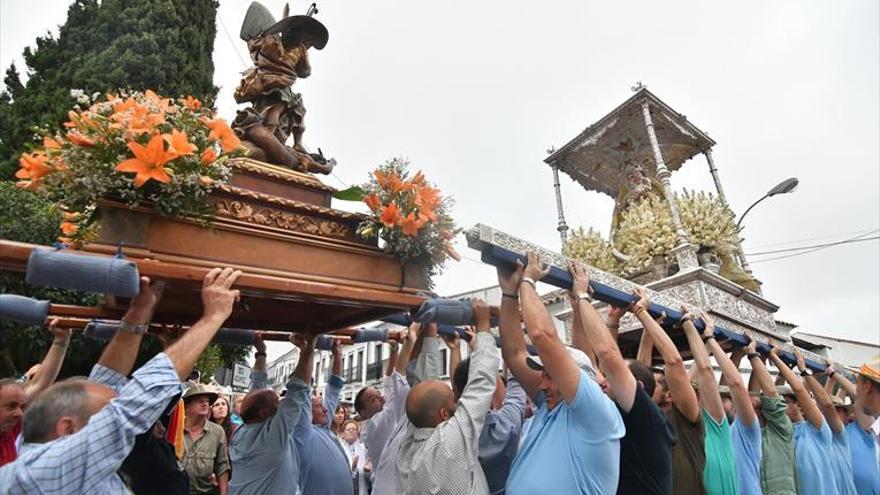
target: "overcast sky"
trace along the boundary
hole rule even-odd
[[[718,141],[713,153],[729,200],[737,215],[783,178],[797,176],[801,185],[794,194],[771,198],[752,211],[744,223],[747,253],[834,241],[880,228],[880,5],[877,1],[605,2],[576,0],[547,2],[491,1],[334,1],[319,2],[319,17],[331,34],[325,50],[311,53],[312,76],[295,84],[308,110],[305,143],[338,159],[337,176],[325,179],[333,186],[363,182],[371,169],[388,157],[405,156],[457,202],[454,214],[461,227],[485,223],[550,248],[559,249],[551,171],[542,161],[549,146],[559,147],[631,95],[630,88],[637,80]],[[777,318],[800,325],[804,331],[880,343],[880,249],[876,240],[779,260],[752,264],[768,299],[781,306]],[[35,37],[65,22],[66,0],[0,1],[0,64],[4,70]],[[249,0],[220,0],[214,56],[219,112],[231,120],[236,108],[231,95],[248,60],[245,45],[237,36]],[[562,190],[568,224],[608,231],[613,199],[582,189],[563,174]],[[480,264],[462,240],[458,250],[469,258],[450,265],[437,282],[438,290],[448,294],[495,283],[494,269]],[[714,190],[705,160],[698,155],[672,176],[673,187]],[[266,0],[264,4],[279,17],[284,1]],[[309,3],[294,2],[292,13],[303,13]]]

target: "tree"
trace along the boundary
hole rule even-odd
[[[0,179],[10,180],[18,167],[19,155],[39,142],[34,140],[36,129],[55,130],[67,119],[67,112],[76,103],[69,92],[73,89],[83,90],[87,94],[125,89],[140,90],[150,89],[167,96],[191,95],[210,105],[214,98],[212,50],[215,37],[216,0],[153,0],[146,2],[123,0],[75,0],[69,7],[67,20],[56,36],[37,37],[34,48],[28,47],[23,52],[28,77],[25,83],[14,63],[6,71],[4,79],[5,88],[0,94]],[[45,245],[55,241],[61,216],[50,203],[35,195],[18,189],[10,182],[0,181],[0,238]],[[51,339],[46,331],[0,320],[0,376],[19,375],[42,357]],[[20,274],[2,273],[0,277],[0,293],[14,293],[61,303],[95,305],[99,299],[98,295],[53,289],[28,287]],[[105,344],[75,335],[61,376],[86,375]],[[212,349],[204,363],[203,376],[210,375],[219,362],[228,365],[246,358],[249,348]],[[156,339],[146,339],[139,360],[143,362],[161,349]]]
[[[35,144],[34,128],[56,129],[66,118],[67,112],[75,103],[70,94],[70,89],[81,89],[87,94],[125,89],[143,90],[150,89],[167,96],[193,95],[205,102],[212,102],[218,89],[213,86],[213,70],[212,53],[215,36],[216,0],[154,0],[147,2],[133,2],[125,0],[77,0],[69,7],[67,22],[60,28],[57,38],[50,35],[37,38],[35,48],[26,48],[23,53],[29,76],[25,84],[14,64],[7,69],[4,81],[6,88],[0,95],[0,177],[10,179],[17,168],[19,154]]]

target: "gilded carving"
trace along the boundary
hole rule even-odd
[[[308,216],[265,208],[257,208],[244,202],[233,200],[217,200],[214,206],[217,215],[232,218],[250,223],[328,237],[345,238],[350,235],[350,229],[345,225],[332,221],[319,219]]]

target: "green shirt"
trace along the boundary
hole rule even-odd
[[[702,475],[706,462],[704,442],[704,429],[702,420],[698,417],[695,422],[691,422],[681,414],[677,407],[673,406],[671,410],[667,415],[667,420],[676,432],[678,441],[672,449],[673,489],[673,495],[706,495]]]
[[[763,456],[761,474],[761,481],[764,494],[769,495],[797,495],[796,480],[794,430],[792,423],[786,414],[787,405],[784,398],[778,397],[774,398],[761,396],[761,410],[765,423],[762,429],[762,442]]]
[[[210,421],[206,421],[202,435],[197,439],[193,440],[188,431],[184,430],[184,441],[185,449],[182,462],[189,479],[189,491],[190,495],[203,494],[215,494],[216,487],[211,482],[211,474],[215,475],[219,481],[220,475],[230,470],[226,446],[226,436],[222,427]]]
[[[725,416],[719,424],[703,408],[702,415],[705,432],[705,442],[706,464],[703,472],[703,476],[706,492],[710,495],[738,495],[738,477],[733,449],[732,438],[729,424]]]

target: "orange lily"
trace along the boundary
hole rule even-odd
[[[217,154],[213,147],[209,147],[204,150],[201,154],[201,164],[205,166],[211,165],[217,158]]]
[[[417,194],[414,202],[425,214],[433,217],[433,210],[443,202],[439,194],[439,190],[428,186],[422,186],[417,189]],[[432,218],[433,221],[436,218]]]
[[[80,212],[62,212],[62,219],[67,222],[70,222],[75,221],[79,218],[80,214]]]
[[[171,134],[162,134],[163,138],[168,142],[168,152],[176,157],[190,155],[197,150],[197,147],[189,142],[187,134],[177,130],[173,130]]]
[[[140,187],[151,179],[164,183],[170,182],[171,178],[164,169],[164,165],[176,156],[164,150],[164,140],[161,136],[157,135],[152,137],[146,147],[134,141],[128,143],[129,148],[136,157],[122,162],[116,166],[116,170],[122,172],[133,172],[137,174],[134,180],[136,187]]]
[[[53,138],[47,136],[43,138],[43,147],[46,149],[59,149],[61,146],[60,142]]]
[[[63,234],[67,236],[74,234],[78,231],[78,226],[74,223],[66,221],[61,223],[60,228]]]
[[[425,186],[426,185],[426,181],[422,171],[420,171],[416,173],[416,175],[409,181],[413,184],[421,186]]]
[[[41,178],[53,172],[53,168],[49,165],[47,156],[44,153],[38,152],[36,153],[23,153],[20,158],[19,163],[21,168],[16,172],[15,176],[20,179],[31,179],[28,181],[19,182],[19,187],[31,188],[37,186]]]
[[[183,101],[184,106],[193,110],[199,109],[202,105],[199,99],[195,98],[190,95],[188,95]]]
[[[390,172],[388,173],[377,170],[374,171],[374,175],[380,187],[384,189],[391,189],[392,185],[395,180],[399,182],[399,178],[396,173]]]
[[[241,144],[240,140],[225,121],[221,118],[211,119],[203,118],[202,122],[211,130],[207,138],[219,141],[221,144],[221,149],[226,152],[230,152],[238,148]]]
[[[376,194],[369,194],[364,200],[364,201],[370,209],[372,211],[377,211],[381,206],[381,202]]]
[[[153,91],[148,88],[144,93],[145,98],[151,102],[158,106],[161,112],[165,112],[167,110],[170,103],[170,98],[162,98]]]
[[[393,202],[388,205],[382,209],[382,212],[380,216],[380,221],[388,228],[393,228],[397,224],[400,219],[400,211],[397,205]]]
[[[75,127],[84,130],[97,126],[97,124],[94,120],[90,118],[84,113],[78,113],[72,110],[69,110],[68,115],[69,121],[63,124],[64,127],[73,128]]]
[[[67,134],[67,139],[74,144],[81,146],[95,146],[95,140],[78,132],[72,131]]]
[[[412,237],[418,236],[418,231],[424,226],[428,219],[421,215],[417,219],[416,214],[412,212],[405,217],[401,219],[399,223],[402,230],[403,234]]]

